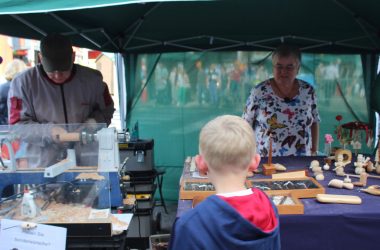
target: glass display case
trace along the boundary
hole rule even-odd
[[[1,155],[0,166],[0,219],[5,218],[47,224],[62,225],[68,228],[69,234],[81,236],[86,235],[112,235],[112,224],[123,224],[111,215],[111,208],[122,205],[122,197],[119,185],[120,178],[119,174],[120,164],[117,141],[117,134],[115,128],[106,128],[105,124],[67,124],[61,125],[53,124],[28,124],[30,125],[0,126]]]

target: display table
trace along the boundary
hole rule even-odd
[[[325,188],[326,194],[354,195],[359,196],[362,200],[362,205],[328,204],[324,204],[317,202],[315,198],[301,199],[304,206],[304,215],[280,215],[280,227],[282,250],[312,249],[325,250],[330,249],[334,250],[365,249],[380,249],[380,196],[371,195],[360,191],[361,187],[356,187],[352,190],[331,188],[327,186],[331,179],[344,179],[335,175],[335,171],[324,171],[325,180],[320,182]],[[282,164],[287,167],[287,171],[308,169],[312,160],[318,160],[322,167],[324,163],[322,157],[274,157],[272,162]],[[179,200],[177,216],[180,216],[192,208],[192,200]],[[367,185],[380,185],[380,179],[376,179],[368,178]],[[345,167],[345,173],[354,174],[354,165],[352,163]],[[260,174],[256,174],[253,179],[269,178]],[[191,174],[184,168],[183,176]],[[360,180],[351,176],[352,182]],[[261,162],[263,163],[267,162],[265,158]],[[313,173],[308,170],[311,177]]]

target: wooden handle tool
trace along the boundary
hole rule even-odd
[[[347,195],[342,195],[324,194],[316,194],[318,195],[316,197],[317,201],[324,203],[333,203],[352,204],[361,204],[362,202],[361,198],[357,196]]]
[[[57,134],[56,136],[56,140],[62,142],[71,142],[80,141],[80,133],[60,133],[62,134]]]

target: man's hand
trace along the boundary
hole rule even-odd
[[[67,134],[67,131],[61,127],[56,126],[51,129],[51,136],[53,140],[55,143],[59,143],[61,142],[60,135],[65,134]]]
[[[97,128],[97,122],[94,118],[90,118],[86,120],[85,123],[86,128],[90,129],[91,130],[96,130]]]

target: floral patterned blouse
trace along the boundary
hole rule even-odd
[[[272,135],[272,156],[285,156],[294,155],[298,156],[305,155],[311,155],[311,127],[313,123],[319,123],[320,119],[317,107],[316,95],[313,87],[304,81],[297,79],[299,86],[299,94],[295,96],[292,100],[286,100],[277,96],[274,92],[270,84],[270,79],[262,82],[252,89],[247,101],[245,110],[242,117],[250,123],[255,131],[256,135],[257,151],[261,156],[268,156],[269,145],[268,132],[271,131]]]

